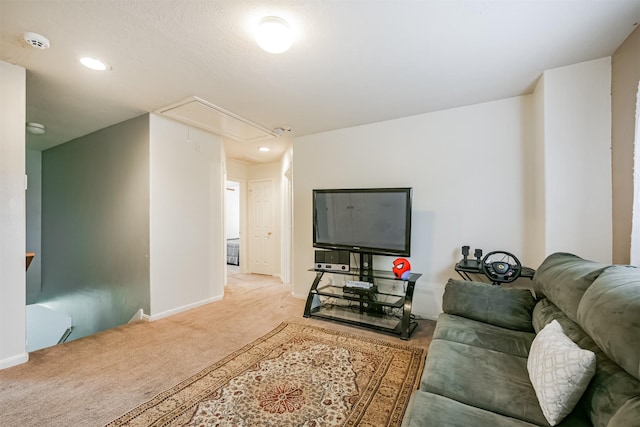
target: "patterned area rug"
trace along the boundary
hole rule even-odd
[[[273,331],[115,420],[106,426],[245,426],[307,426],[311,427],[340,426],[399,426],[411,394],[417,387],[426,354],[425,349],[371,339],[326,329],[290,323],[283,323]]]

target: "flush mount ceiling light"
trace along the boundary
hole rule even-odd
[[[93,70],[100,71],[102,71],[107,70],[111,68],[109,65],[98,59],[89,57],[84,57],[80,59],[80,61],[84,66]]]
[[[39,123],[31,122],[27,122],[26,125],[26,129],[29,133],[37,135],[41,135],[45,133],[45,126]]]
[[[293,35],[288,23],[282,18],[275,16],[268,16],[261,19],[256,30],[256,40],[259,46],[267,52],[276,54],[285,52],[291,47],[293,40]]]
[[[260,150],[258,151],[265,152],[269,152],[270,150],[270,148],[269,147],[265,147],[263,146],[258,148]]]

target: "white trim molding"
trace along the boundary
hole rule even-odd
[[[29,361],[29,353],[24,353],[17,355],[4,359],[0,360],[0,370],[8,368],[19,365],[25,363]]]
[[[154,321],[177,314],[183,312],[214,302],[221,301],[224,295],[220,295],[215,297],[210,298],[190,304],[189,304],[169,310],[149,316],[146,317],[151,321]]]

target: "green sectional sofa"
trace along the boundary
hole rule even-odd
[[[481,426],[571,426],[626,427],[640,426],[640,269],[634,267],[605,265],[585,260],[566,252],[548,256],[536,272],[533,284],[535,295],[528,289],[505,288],[482,283],[450,279],[446,286],[443,301],[443,312],[439,317],[427,357],[419,388],[413,394],[403,421],[403,427],[432,426],[458,427]]]

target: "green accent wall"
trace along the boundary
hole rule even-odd
[[[149,153],[149,115],[145,114],[42,152],[42,288],[37,302],[70,315],[73,320],[74,329],[68,340],[79,338],[125,323],[142,307],[146,314],[150,312],[149,235],[149,212],[150,176]]]
[[[35,252],[35,256],[26,272],[26,304],[33,304],[37,299],[41,290],[41,261],[42,257],[41,242],[41,222],[42,214],[41,210],[42,196],[42,181],[41,177],[42,165],[42,152],[34,150],[26,149],[26,172],[27,176],[26,205],[26,252]]]

